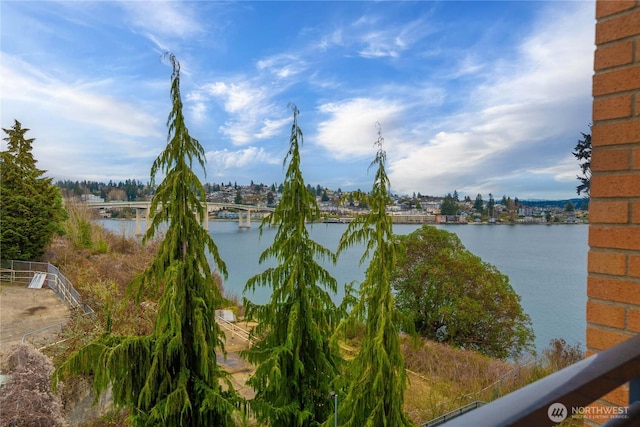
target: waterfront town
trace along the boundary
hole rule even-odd
[[[444,196],[427,196],[419,193],[411,195],[392,195],[393,202],[388,208],[395,223],[472,224],[577,224],[588,222],[588,201],[582,197],[568,200],[520,200],[516,197],[503,196],[498,199],[491,195],[461,196],[455,191]],[[281,192],[281,186],[250,183],[249,185],[229,184],[206,184],[207,202],[226,205],[225,207],[210,213],[210,219],[238,219],[238,212],[232,205],[255,206],[259,208],[272,208],[276,206]],[[80,183],[58,182],[66,198],[95,203],[121,201],[143,201],[150,200],[151,193],[147,186],[134,180],[116,184]],[[323,215],[322,220],[328,222],[345,222],[367,208],[354,202],[349,192],[308,185],[308,190],[315,195]],[[136,212],[128,211],[124,208],[101,210],[101,216],[108,218],[118,218],[134,216]],[[252,219],[258,220],[265,214],[258,209],[252,213]]]

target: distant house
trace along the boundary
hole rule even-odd
[[[105,201],[104,199],[98,196],[91,194],[82,194],[81,197],[82,201],[88,203],[104,203]]]

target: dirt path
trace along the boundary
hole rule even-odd
[[[232,324],[230,328],[223,328],[226,338],[225,344],[226,356],[219,354],[217,356],[217,363],[230,373],[230,379],[233,386],[239,395],[246,399],[252,399],[255,394],[254,390],[246,385],[246,381],[254,371],[253,367],[240,357],[240,352],[249,347],[249,342],[243,337],[250,329],[252,325],[245,322],[238,322]]]
[[[0,285],[0,351],[7,349],[10,345],[21,342],[23,335],[69,319],[70,313],[68,308],[50,288],[30,289],[25,285],[4,284]],[[45,333],[34,334],[30,337],[36,345],[42,345],[39,341],[50,339],[59,332],[60,328],[56,327]]]

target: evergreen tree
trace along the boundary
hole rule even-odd
[[[517,209],[516,202],[509,197],[508,196],[507,203],[507,208],[510,222],[514,222],[517,213]]]
[[[474,208],[478,213],[482,214],[484,207],[483,199],[481,194],[477,194],[474,204]]]
[[[331,345],[330,338],[338,321],[338,312],[329,292],[336,293],[337,281],[318,263],[317,258],[335,261],[335,256],[331,251],[310,239],[306,224],[320,217],[321,213],[310,188],[305,185],[300,169],[300,147],[303,142],[303,134],[297,123],[298,109],[292,104],[293,118],[289,150],[283,163],[289,162],[281,198],[271,217],[264,220],[260,227],[261,234],[265,225],[276,224],[278,229],[272,245],[261,254],[260,263],[274,257],[278,264],[249,279],[244,291],[254,291],[259,285],[272,287],[270,302],[264,305],[256,305],[245,298],[246,316],[259,322],[252,332],[254,343],[251,348],[243,353],[248,361],[256,365],[256,371],[248,382],[257,392],[251,404],[259,421],[276,426],[311,426],[325,420],[331,413],[332,408],[327,399],[331,384],[338,372],[338,348]]]
[[[225,372],[217,364],[216,347],[224,351],[223,334],[215,320],[215,310],[223,300],[210,268],[206,253],[211,254],[218,271],[226,277],[226,268],[211,237],[203,228],[199,220],[205,216],[204,188],[191,168],[194,160],[204,169],[204,150],[198,141],[190,136],[184,121],[180,91],[180,65],[172,54],[166,54],[173,68],[171,83],[171,96],[173,107],[168,119],[168,144],[150,168],[152,181],[159,170],[166,176],[157,188],[150,211],[156,212],[144,240],[151,239],[160,227],[166,228],[165,236],[150,267],[132,282],[130,289],[138,300],[144,293],[161,291],[154,330],[149,336],[113,336],[108,327],[104,335],[74,354],[57,369],[55,380],[71,374],[94,373],[94,389],[98,394],[111,385],[115,405],[129,407],[132,424],[136,426],[233,426],[233,414],[238,404],[238,399]]]
[[[495,204],[496,204],[493,196],[492,193],[489,193],[489,200],[487,204],[487,212],[490,217],[494,217],[494,210]]]
[[[566,213],[567,212],[574,212],[575,210],[575,208],[572,202],[570,201],[568,201],[565,205],[564,209]]]
[[[357,243],[364,243],[366,249],[361,259],[361,263],[370,258],[364,281],[360,284],[360,296],[351,313],[354,318],[366,319],[364,333],[359,351],[345,373],[347,383],[346,394],[339,408],[340,425],[358,427],[406,426],[413,424],[403,413],[404,392],[406,388],[406,374],[399,336],[399,313],[396,309],[391,288],[391,279],[396,263],[397,243],[393,236],[392,219],[386,212],[387,205],[392,202],[389,191],[390,183],[385,170],[386,154],[382,147],[383,137],[378,123],[377,154],[370,167],[377,167],[373,188],[370,194],[357,193],[356,197],[367,201],[370,211],[366,214],[356,217],[348,226],[339,243],[338,254]]]
[[[590,194],[591,174],[591,155],[592,151],[591,134],[586,134],[581,132],[582,138],[584,139],[578,140],[573,152],[572,153],[577,160],[581,162],[580,165],[582,176],[576,176],[580,183],[576,188],[577,194],[584,193],[585,198],[589,198]]]
[[[273,205],[275,201],[275,197],[272,191],[269,191],[266,195],[266,202],[267,206],[271,206]]]
[[[38,169],[32,153],[32,145],[36,138],[25,138],[28,128],[22,128],[20,121],[15,120],[12,128],[2,130],[9,136],[3,138],[7,143],[7,150],[0,153],[0,180],[1,184],[0,199],[0,254],[4,259],[33,260],[41,257],[56,233],[62,233],[61,223],[67,217],[62,205],[62,198],[59,188],[53,184],[51,178],[44,177],[45,171]]]
[[[441,204],[440,211],[441,215],[456,215],[459,209],[458,204],[453,197],[452,197],[450,193],[446,195]]]

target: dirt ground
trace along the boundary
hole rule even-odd
[[[24,335],[68,320],[70,316],[70,312],[68,308],[51,289],[44,287],[40,289],[29,289],[27,285],[9,284],[1,283],[0,288],[0,351],[5,350],[13,344],[20,343]],[[60,330],[60,325],[28,336],[28,340],[38,346],[51,342],[57,335]]]
[[[26,339],[38,347],[54,342],[61,329],[61,324],[44,331],[32,332],[69,320],[70,312],[68,308],[51,289],[44,287],[40,289],[30,289],[25,285],[2,283],[0,287],[0,354],[9,349],[13,345],[21,342],[24,335],[30,333]],[[220,353],[216,359],[223,368],[231,374],[230,379],[237,392],[242,396],[248,399],[253,397],[254,391],[246,385],[246,381],[253,372],[253,368],[241,358],[239,352],[248,347],[248,341],[244,338],[251,325],[241,322],[237,322],[233,325],[225,324],[226,344],[225,343],[226,357]]]

